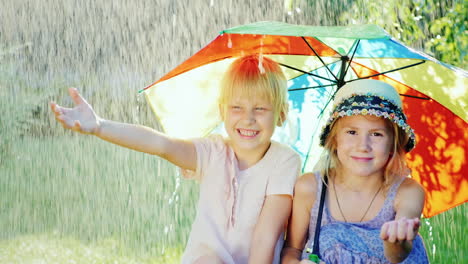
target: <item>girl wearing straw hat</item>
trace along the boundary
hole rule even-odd
[[[415,181],[408,177],[409,173],[405,160],[405,154],[415,147],[415,137],[413,131],[406,121],[399,95],[391,85],[377,80],[359,80],[345,85],[336,93],[333,111],[321,134],[320,139],[325,151],[314,173],[306,173],[296,182],[292,213],[289,225],[286,244],[283,250],[282,263],[310,263],[315,258],[327,263],[428,263],[427,254],[421,237],[418,232],[425,196],[424,189]]]

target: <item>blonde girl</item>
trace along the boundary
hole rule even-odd
[[[300,170],[300,158],[291,148],[270,140],[276,127],[281,125],[287,114],[287,97],[286,80],[278,64],[272,60],[258,55],[250,55],[235,60],[224,77],[219,102],[219,109],[228,136],[214,135],[204,138],[185,140],[173,138],[144,126],[120,123],[100,118],[94,112],[92,108],[75,89],[70,89],[70,94],[76,106],[70,109],[51,103],[51,107],[58,121],[66,128],[82,133],[94,135],[102,139],[124,147],[159,156],[184,169],[184,177],[198,180],[200,188],[196,215],[181,263],[223,263],[227,264],[258,263],[271,263],[279,260],[279,253],[283,239],[282,234],[291,210],[293,189],[296,178]]]

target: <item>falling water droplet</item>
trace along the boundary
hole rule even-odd
[[[230,36],[229,35],[227,46],[229,47],[227,48],[232,48],[232,41]]]
[[[436,246],[434,242],[433,231],[432,233],[433,228],[431,224],[429,219],[427,218],[426,217],[424,221],[428,228],[428,238],[426,240],[428,244],[432,244],[432,255],[434,256],[436,252]]]
[[[261,74],[264,74],[265,72],[265,70],[263,66],[263,56],[261,53],[259,57],[258,67],[259,69]]]

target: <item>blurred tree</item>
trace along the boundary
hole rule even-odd
[[[419,0],[415,1],[411,0],[357,0],[349,10],[341,14],[340,19],[346,24],[358,24],[369,23],[376,24],[382,27],[394,37],[398,39],[407,45],[422,51],[446,63],[466,69],[467,50],[468,38],[467,30],[468,20],[468,1],[462,0]]]
[[[468,19],[468,1],[464,0],[314,0],[284,0],[284,7],[287,15],[285,20],[290,23],[316,25],[324,25],[375,24],[381,26],[391,35],[405,44],[428,54],[444,62],[466,69],[468,37],[467,31]]]

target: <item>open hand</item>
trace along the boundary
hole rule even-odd
[[[392,243],[408,241],[412,241],[415,237],[417,235],[420,224],[420,219],[418,218],[408,219],[403,217],[399,219],[387,222],[382,225],[381,230],[380,236],[382,240]]]
[[[75,131],[86,134],[97,134],[100,126],[99,121],[99,117],[95,113],[91,106],[86,101],[78,92],[76,88],[69,88],[69,93],[75,105],[75,108],[68,108],[62,107],[53,102],[50,103],[51,108],[54,113],[56,120],[61,123],[63,127]]]

